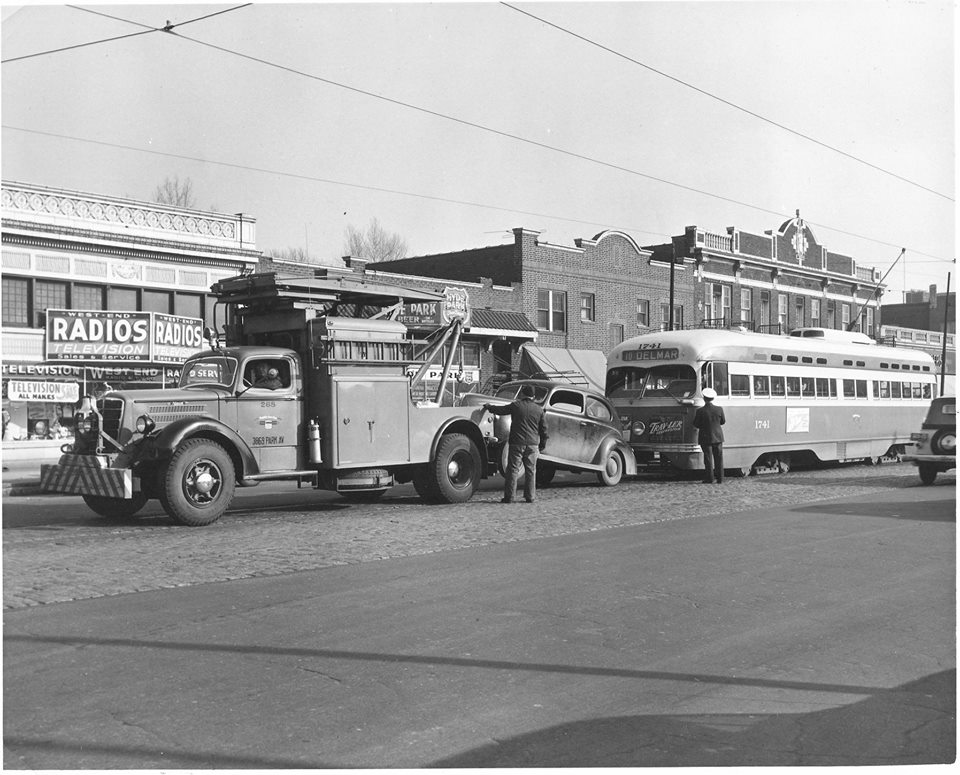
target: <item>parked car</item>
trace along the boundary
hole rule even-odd
[[[938,473],[956,468],[956,396],[942,396],[932,400],[925,419],[922,424],[922,430],[911,434],[911,439],[916,445],[916,452],[904,455],[903,459],[917,464],[921,481],[928,485],[934,482]]]
[[[636,475],[636,463],[632,450],[623,438],[619,419],[608,400],[600,393],[570,384],[543,380],[525,379],[505,383],[491,396],[479,393],[468,393],[461,398],[461,405],[506,404],[516,400],[523,385],[531,385],[535,392],[535,401],[545,408],[548,439],[545,450],[540,454],[537,470],[538,485],[549,484],[557,471],[594,472],[601,483],[607,486],[617,485],[624,475]],[[495,441],[488,445],[489,462],[505,473],[511,420],[509,415],[493,416]]]

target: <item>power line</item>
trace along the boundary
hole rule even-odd
[[[954,198],[895,173],[887,169],[872,163],[764,116],[679,78],[649,65],[562,26],[501,0],[501,5],[533,19],[584,42],[648,70],[658,75],[762,121],[887,175],[950,201],[955,201]]]
[[[30,54],[0,60],[0,64],[5,64],[101,44],[130,38],[154,32],[170,32],[173,28],[200,21],[249,6],[251,2],[242,5],[208,14],[175,24],[168,23],[163,27],[156,27],[91,9],[69,4],[65,7],[80,11],[145,28],[140,32],[117,36]]]
[[[0,63],[5,64],[72,50],[135,37],[153,32],[161,31],[156,29],[150,29],[139,32],[68,46],[0,60]]]
[[[650,230],[642,227],[618,225],[545,213],[523,210],[484,203],[356,183],[285,171],[162,151],[117,143],[3,124],[4,129],[55,138],[200,163],[247,171],[327,184],[446,203],[574,223],[603,228],[619,229],[671,239],[674,235]],[[889,242],[807,220],[808,225],[849,236],[886,247],[901,247]],[[955,262],[953,260],[911,249],[913,255],[926,257],[932,262]],[[773,212],[779,217],[788,218],[786,214]],[[926,263],[914,258],[913,263]]]
[[[2,124],[3,128],[15,131],[136,152],[259,173],[389,194],[405,196],[450,204],[454,204],[568,222],[609,229],[621,229],[670,239],[672,235],[637,227],[616,225],[518,209],[465,200],[461,200],[420,193],[356,183],[296,173],[162,151],[134,146]]]

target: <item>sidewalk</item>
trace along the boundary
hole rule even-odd
[[[32,461],[17,461],[3,462],[1,484],[2,482],[2,497],[33,495],[40,494],[40,467],[42,463],[55,462],[55,460],[47,461],[34,460]]]

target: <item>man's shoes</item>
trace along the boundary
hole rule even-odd
[[[712,484],[713,482],[713,480],[707,479],[705,480],[703,480],[702,483],[707,484]]]
[[[499,502],[504,503],[510,503],[514,502],[512,500],[507,498],[504,498]]]
[[[532,503],[536,500],[534,499],[525,499],[526,503]]]

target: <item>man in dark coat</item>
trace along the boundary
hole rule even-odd
[[[722,447],[724,439],[722,426],[725,422],[723,409],[713,403],[718,393],[712,388],[704,388],[702,394],[705,401],[704,406],[697,409],[693,422],[694,426],[698,429],[698,442],[703,452],[704,462],[704,483],[711,483],[715,480],[718,484],[723,482],[723,456]]]
[[[508,459],[503,502],[508,503],[514,501],[521,464],[525,472],[524,494],[526,502],[532,503],[536,496],[536,469],[539,452],[544,450],[548,436],[543,408],[534,401],[535,392],[532,385],[524,385],[521,389],[519,399],[507,405],[484,404],[486,409],[496,415],[511,414],[511,427],[508,442]]]

